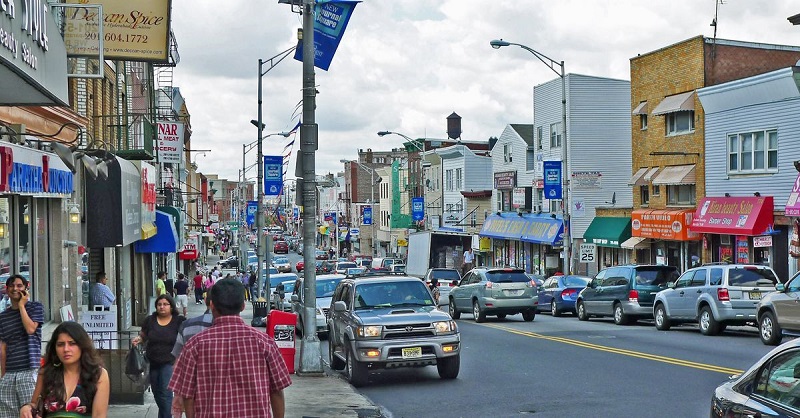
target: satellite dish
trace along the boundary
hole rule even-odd
[[[610,202],[607,201],[604,203],[608,204],[612,204],[610,205],[614,206],[616,202],[616,192],[612,193],[612,198]]]

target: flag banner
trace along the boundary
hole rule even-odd
[[[327,71],[341,40],[353,11],[356,5],[360,1],[340,0],[334,1],[317,1],[315,6],[314,37],[314,46],[315,50],[314,59],[314,63],[315,67]],[[302,62],[303,58],[303,49],[302,40],[298,40],[298,44],[294,56],[295,59]]]
[[[282,188],[283,178],[283,172],[282,168],[283,160],[282,156],[264,156],[263,165],[264,163],[264,177],[263,182],[264,192],[266,196],[277,196]]]

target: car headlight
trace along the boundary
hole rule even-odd
[[[382,330],[382,326],[363,326],[358,328],[358,335],[361,337],[380,337]]]
[[[454,320],[450,320],[448,321],[444,321],[434,322],[433,324],[436,334],[445,334],[452,333],[457,331],[457,326]]]

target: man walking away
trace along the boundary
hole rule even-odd
[[[195,297],[195,303],[200,304],[203,299],[203,276],[199,269],[193,279],[193,285]]]
[[[165,281],[165,285],[166,291],[171,297],[175,298],[175,288],[174,290],[175,280],[172,278],[166,278]]]
[[[467,251],[464,252],[463,258],[462,273],[462,277],[474,267],[474,255],[473,250],[470,246]]]
[[[43,321],[43,305],[39,302],[29,300],[29,282],[23,275],[13,274],[6,282],[6,287],[12,305],[0,314],[0,417],[14,417],[19,416],[21,407],[32,399],[41,359],[41,329]]]
[[[91,290],[92,304],[95,308],[101,307],[105,310],[109,310],[111,306],[115,303],[115,295],[107,285],[108,279],[105,272],[98,272],[96,275],[96,281]]]
[[[205,314],[188,319],[181,324],[172,353],[177,362],[179,358],[184,346],[191,338],[212,325],[213,317],[211,311],[207,308]],[[174,418],[182,418],[183,406],[184,399],[180,396],[176,394],[173,398],[171,410]],[[208,297],[204,301],[208,307]]]
[[[182,273],[178,273],[178,280],[175,284],[174,288],[176,295],[176,309],[182,309],[182,313],[185,318],[187,316],[188,300],[188,292],[189,284]]]
[[[187,417],[205,417],[228,416],[232,413],[245,417],[270,417],[283,418],[285,414],[285,400],[283,390],[292,383],[286,366],[273,339],[266,334],[246,325],[238,315],[245,309],[243,284],[236,280],[224,279],[216,283],[210,291],[210,307],[214,319],[211,327],[190,339],[182,350],[168,388],[185,399],[184,406]],[[240,392],[243,387],[249,388],[246,397]]]

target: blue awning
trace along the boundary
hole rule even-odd
[[[145,240],[140,240],[135,243],[135,251],[139,253],[176,253],[178,250],[178,236],[173,216],[164,211],[156,210],[156,223],[157,231],[155,235]]]
[[[549,215],[524,214],[521,216],[515,213],[507,213],[509,214],[492,215],[485,220],[483,227],[479,235],[483,237],[487,237],[497,239],[504,239],[555,246],[563,246],[563,235],[564,227],[561,219],[553,218]]]

